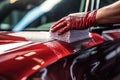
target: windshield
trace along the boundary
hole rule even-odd
[[[65,16],[71,13],[81,12],[88,11],[99,8],[112,3],[118,0],[0,0],[0,30],[3,31],[21,31],[25,30],[30,31],[28,30],[37,31],[49,31],[50,26],[56,21]],[[89,5],[85,4],[88,3]]]

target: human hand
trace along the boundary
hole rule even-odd
[[[95,26],[96,22],[96,14],[97,10],[93,10],[95,11],[88,12],[80,16],[79,17],[77,13],[77,15],[73,14],[67,15],[69,16],[64,17],[58,21],[54,24],[53,25],[51,28],[52,33],[53,32],[57,32],[58,35],[60,35],[70,30],[79,30],[86,29],[92,26]]]

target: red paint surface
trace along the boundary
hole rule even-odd
[[[56,41],[50,41],[52,42],[43,43],[45,44],[37,43],[32,43],[28,46],[27,47],[23,46],[21,46],[25,48],[17,49],[19,50],[13,49],[12,51],[5,54],[1,56],[0,57],[0,74],[1,74],[7,77],[8,79],[9,80],[21,80],[25,77],[27,77],[38,70],[53,63],[59,59],[66,56],[71,54],[72,53],[72,49],[69,47],[68,46]],[[30,56],[26,56],[24,55],[31,52],[35,52],[37,53]],[[32,69],[32,68],[37,65],[41,66],[35,70]],[[24,59],[18,60],[15,59],[19,57],[21,57]],[[40,61],[41,59],[44,63],[43,65]],[[37,58],[37,62],[36,60]]]
[[[73,51],[73,50],[70,46],[69,44],[53,40],[54,41],[45,42],[47,43],[42,43],[32,42],[25,45],[21,46],[8,50],[2,55],[0,55],[0,74],[1,74],[7,78],[9,79],[7,80],[24,80],[25,76],[27,78],[28,76],[41,69],[49,65],[66,56],[70,55]],[[96,45],[104,42],[104,40],[100,35],[93,33],[91,35],[91,41],[86,44],[85,43],[85,47],[89,47],[94,46]],[[14,38],[10,36],[5,36],[3,37],[2,38],[0,44],[17,43],[20,41],[23,42],[28,42],[24,40],[25,39],[14,37]],[[37,53],[30,56],[24,56],[28,53],[31,53],[29,52],[32,52]],[[39,67],[35,70],[31,69],[34,67],[36,66]],[[16,58],[20,58],[18,57],[23,58],[20,60],[16,60]]]

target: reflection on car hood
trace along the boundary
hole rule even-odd
[[[36,78],[40,77],[40,79],[46,80],[119,80],[119,78],[117,79],[116,78],[120,72],[120,54],[120,39],[112,41],[108,41],[104,43],[87,49],[78,51],[77,53],[71,55],[64,58],[49,66],[43,69],[31,76],[29,77],[31,78],[38,77]]]
[[[27,31],[23,32],[10,33],[7,35],[13,36],[22,37],[29,41],[42,42],[50,41],[51,39],[49,33],[50,32],[41,32],[43,31],[39,32],[34,32],[30,31]]]

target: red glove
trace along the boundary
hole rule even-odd
[[[59,35],[64,33],[70,30],[77,30],[86,29],[92,26],[95,26],[96,22],[96,16],[97,10],[93,10],[95,11],[88,12],[81,17],[75,16],[67,16],[61,19],[52,26],[51,31],[53,32],[57,32]]]

